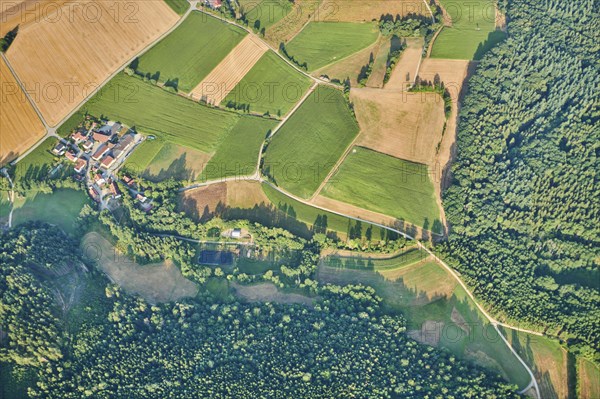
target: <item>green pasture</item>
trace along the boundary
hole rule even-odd
[[[349,154],[324,188],[322,192],[324,196],[397,218],[436,232],[441,228],[439,212],[435,198],[434,187],[428,173],[427,166],[403,160],[360,147],[355,147]]]
[[[247,33],[242,29],[201,12],[192,12],[183,23],[146,53],[134,62],[133,68],[142,73],[153,75],[158,74],[158,81],[166,82],[184,92],[189,92],[202,81],[243,38]]]
[[[286,16],[292,9],[293,2],[286,0],[239,0],[240,9],[244,17],[248,22],[248,26],[256,31],[262,32],[270,27]]]
[[[310,197],[317,189],[358,133],[359,127],[351,112],[342,91],[326,86],[318,86],[282,127],[273,137],[266,151],[263,170],[266,175],[270,176],[273,182],[287,191],[304,198]]]
[[[320,68],[349,56],[367,47],[375,42],[380,34],[376,23],[325,22],[311,22],[290,42],[285,46],[287,54],[299,64],[305,63],[309,72]]]
[[[505,33],[495,28],[495,3],[488,0],[477,0],[467,3],[462,3],[449,0],[440,0],[441,5],[445,8],[452,20],[452,25],[444,28],[437,37],[433,46],[431,56],[433,58],[463,59],[467,60],[480,59],[486,51],[504,39]]]
[[[299,101],[310,86],[312,80],[293,68],[272,51],[268,50],[220,104],[224,106],[244,105],[250,105],[250,112],[257,112],[263,114],[268,112],[272,115],[283,116]]]

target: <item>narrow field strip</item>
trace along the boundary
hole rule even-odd
[[[269,49],[267,45],[253,35],[247,35],[206,77],[203,81],[198,84],[190,93],[193,99],[198,100],[202,100],[214,105],[219,105],[223,99],[227,96],[253,67],[267,50]]]

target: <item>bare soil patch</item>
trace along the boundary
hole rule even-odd
[[[95,260],[99,268],[114,282],[119,285],[127,292],[140,295],[150,303],[154,303],[175,301],[187,297],[194,297],[198,292],[198,287],[191,281],[184,278],[177,266],[168,260],[161,263],[144,265],[140,265],[128,258],[113,247],[110,242],[97,233],[88,233],[82,240],[81,247],[85,255]]]
[[[445,119],[443,98],[435,93],[412,93],[397,91],[365,88],[351,90],[351,99],[354,103],[356,115],[361,129],[361,136],[358,140],[357,144],[394,157],[432,166],[436,159],[436,152],[442,138]]]
[[[298,294],[292,293],[286,293],[280,292],[274,284],[266,282],[252,285],[241,285],[236,283],[232,283],[232,286],[235,290],[237,296],[250,302],[270,302],[288,304],[296,303],[311,306],[313,305],[313,298]]]
[[[442,332],[444,327],[444,323],[439,321],[427,320],[422,325],[420,330],[412,330],[408,332],[408,336],[423,344],[434,346],[438,346]]]
[[[366,1],[352,0],[348,1],[330,0],[324,0],[319,9],[317,17],[319,21],[327,21],[334,22],[338,21],[349,22],[360,22],[378,20],[384,15],[388,14],[394,16],[398,15],[403,16],[411,13],[422,15],[430,15],[423,1],[409,0],[378,0]]]
[[[45,129],[33,107],[25,95],[3,59],[0,59],[0,100],[1,104],[0,117],[0,165],[12,160],[25,151],[44,136]]]
[[[70,112],[77,107],[91,91],[100,85],[115,71],[171,27],[180,17],[163,1],[154,1],[84,0],[77,3],[77,7],[71,7],[66,4],[61,7],[53,7],[54,13],[30,23],[20,28],[16,39],[7,52],[7,56],[14,69],[29,91],[33,92],[34,101],[49,124],[55,126]]]
[[[416,75],[418,72],[421,61],[424,43],[423,38],[419,37],[417,38],[406,38],[406,42],[407,46],[402,53],[395,67],[390,76],[389,80],[385,85],[385,89],[405,90],[414,83]]]
[[[218,106],[221,102],[236,86],[269,48],[266,44],[252,34],[248,34],[219,64],[190,93],[195,100],[202,100],[214,105]]]

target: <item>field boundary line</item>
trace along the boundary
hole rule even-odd
[[[308,201],[313,201],[320,193],[327,183],[331,178],[337,171],[343,162],[347,157],[356,144],[357,140],[362,137],[362,132],[359,132],[353,140],[348,146],[340,157],[334,165],[332,169],[321,183],[317,189],[309,199]]]
[[[360,52],[373,46],[377,44],[378,45],[375,53],[374,54],[373,59],[375,59],[380,51],[380,46],[378,46],[382,44],[380,42],[383,37],[382,33],[378,33],[378,36],[374,42],[367,46],[353,53],[341,58],[331,62],[313,71],[312,73],[319,73],[319,71],[346,60],[351,57],[354,56]],[[373,54],[373,50],[371,53]]]

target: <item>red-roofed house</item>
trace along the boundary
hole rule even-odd
[[[79,159],[76,163],[74,167],[75,172],[80,173],[82,173],[84,170],[87,163],[86,162],[84,159]]]
[[[78,131],[71,136],[75,141],[75,143],[78,143],[87,140],[87,136],[81,132],[79,131]]]
[[[113,180],[110,184],[110,191],[114,198],[118,198],[122,196],[121,195],[117,185]]]
[[[76,155],[69,151],[65,153],[65,157],[70,161],[72,162],[76,162],[78,158]]]
[[[110,149],[106,144],[102,144],[96,151],[92,156],[92,159],[96,161],[99,161]]]
[[[89,140],[85,141],[82,146],[86,152],[91,150],[94,144],[93,141]]]
[[[107,169],[111,167],[114,163],[115,162],[115,158],[110,155],[108,155],[102,160],[101,165],[101,167],[107,168]]]
[[[96,131],[93,135],[93,139],[101,143],[104,143],[110,140],[112,136],[111,135],[107,135],[97,132]]]

